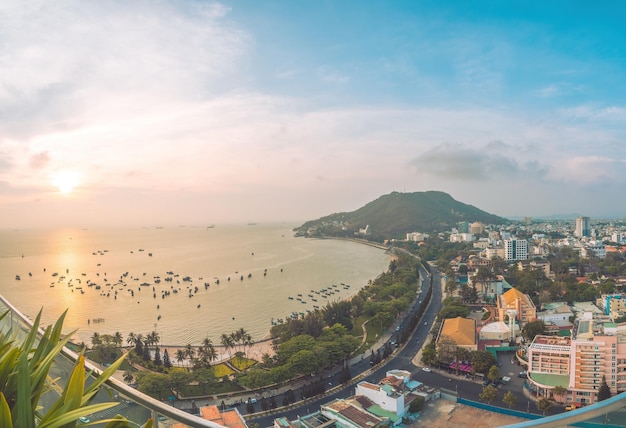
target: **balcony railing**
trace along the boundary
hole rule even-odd
[[[135,415],[145,415],[145,420],[133,420],[138,423],[144,423],[148,417],[152,417],[156,428],[159,428],[159,421],[169,419],[168,426],[172,423],[180,423],[185,424],[190,428],[224,428],[220,425],[173,407],[144,394],[113,378],[109,378],[105,383],[106,387],[111,391],[114,399],[119,401],[120,405],[113,408],[118,413],[131,419]],[[8,302],[4,297],[0,295],[0,313],[5,313],[8,309],[9,313],[0,323],[0,331],[5,332],[11,331],[18,338],[25,337],[33,327],[32,322]],[[69,365],[73,366],[78,357],[76,353],[65,347],[52,368],[61,378],[58,384],[65,384],[63,374],[66,378],[70,371],[66,369]],[[103,371],[86,361],[85,368],[98,375]],[[42,403],[43,407],[46,408],[46,403]],[[41,399],[46,399],[45,394]],[[44,332],[40,329],[39,333]]]

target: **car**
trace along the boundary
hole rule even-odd
[[[249,401],[252,405],[253,404],[257,403],[257,399],[255,398],[250,398]]]
[[[429,324],[428,323],[426,320],[424,323],[425,326]]]
[[[521,371],[518,375],[518,377],[522,378],[526,378],[527,376],[527,371]]]
[[[565,407],[565,410],[568,411],[569,411],[577,409],[577,406],[575,404],[571,404],[571,405]]]
[[[482,384],[482,386],[487,386],[492,382],[488,379],[485,379]]]
[[[427,372],[431,372],[431,369],[429,367],[425,367],[421,369],[423,370],[421,371]]]
[[[84,423],[90,423],[91,421],[92,420],[88,417],[86,416],[82,416],[78,418],[79,422]]]
[[[397,326],[395,330],[398,331],[400,330],[400,326]]]

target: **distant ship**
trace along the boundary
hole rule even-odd
[[[254,226],[258,223],[251,222],[246,225],[250,226]]]
[[[208,224],[207,229],[209,229],[215,228],[215,225],[213,224],[209,225]]]

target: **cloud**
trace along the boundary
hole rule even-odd
[[[35,169],[39,169],[43,168],[49,163],[50,159],[48,152],[43,152],[32,155],[31,156],[29,162],[30,167]]]
[[[588,156],[576,156],[567,158],[555,165],[553,173],[554,178],[582,185],[595,185],[599,183],[626,183],[626,159],[615,159],[603,156],[590,155]]]
[[[216,3],[185,1],[124,2],[116,1],[90,3],[74,0],[51,2],[33,0],[28,6],[5,4],[0,9],[0,39],[3,43],[0,59],[0,97],[3,101],[0,107],[0,134],[24,137],[51,130],[79,126],[91,115],[125,117],[128,113],[149,109],[156,104],[184,99],[197,100],[223,90],[218,81],[222,77],[236,72],[238,61],[249,45],[249,35],[227,21],[228,9]]]
[[[531,160],[522,162],[499,151],[509,147],[506,143],[498,142],[492,142],[481,148],[464,147],[457,144],[441,144],[412,159],[409,164],[417,174],[433,176],[453,180],[471,180],[475,181],[494,180],[515,180],[525,177],[536,179],[546,174],[546,169],[539,162]]]

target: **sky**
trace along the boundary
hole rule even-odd
[[[352,211],[389,192],[443,191],[460,201],[504,217],[578,214],[593,217],[626,218],[626,3],[610,1],[316,1],[68,0],[19,2],[0,0],[0,228],[52,226],[207,224],[254,222],[302,222],[337,212]]]

